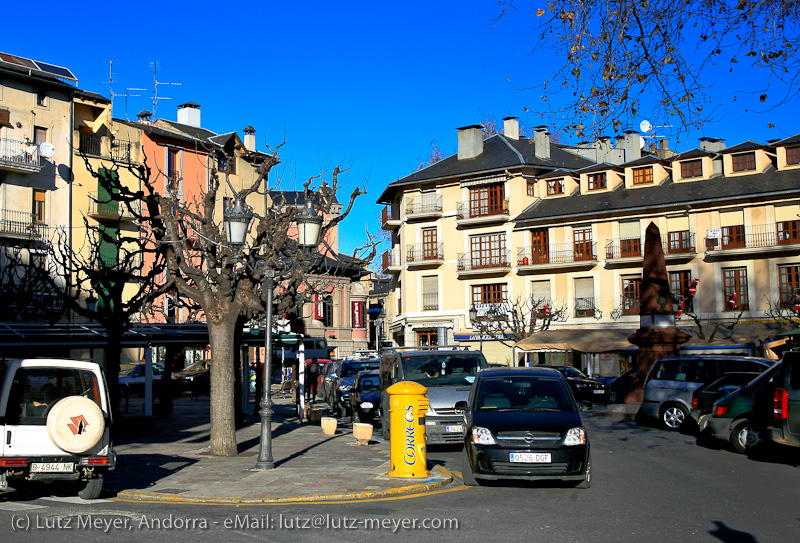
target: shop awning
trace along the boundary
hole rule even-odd
[[[627,328],[613,328],[591,329],[581,327],[567,330],[549,330],[536,333],[516,344],[517,348],[527,351],[535,351],[556,350],[586,352],[633,351],[639,350],[637,346],[630,343],[627,338],[636,331],[635,329]]]

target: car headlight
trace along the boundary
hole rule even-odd
[[[373,408],[373,404],[370,402],[362,402],[359,406],[363,409],[371,409]]]
[[[586,444],[586,437],[585,430],[581,427],[577,427],[571,429],[567,431],[563,444],[567,446],[583,445]]]
[[[349,391],[351,387],[350,386],[342,385],[343,386],[339,386],[338,388],[340,392],[347,392]]]
[[[495,445],[496,443],[489,429],[482,427],[477,426],[473,428],[472,433],[473,443],[477,445]]]

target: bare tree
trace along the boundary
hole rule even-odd
[[[800,327],[800,295],[795,295],[791,305],[778,300],[770,300],[767,297],[768,308],[764,313],[765,316],[777,322],[784,323],[795,328]]]
[[[157,192],[149,171],[143,176],[149,215],[161,223],[151,231],[166,260],[167,286],[202,309],[208,328],[213,360],[211,368],[211,455],[230,456],[238,454],[235,430],[234,391],[235,331],[240,318],[250,319],[265,311],[266,294],[262,278],[269,270],[274,271],[276,288],[273,315],[289,314],[304,304],[316,288],[308,280],[308,272],[313,269],[317,275],[324,274],[327,261],[314,255],[315,251],[300,247],[289,234],[301,209],[274,197],[268,199],[265,191],[273,194],[279,192],[279,183],[269,187],[269,173],[280,160],[277,152],[283,144],[270,151],[257,168],[257,174],[237,195],[244,201],[252,194],[262,194],[265,199],[265,210],[253,213],[257,220],[254,238],[242,248],[233,248],[221,226],[222,217],[216,216],[222,183],[219,172],[211,170],[206,191],[194,200],[184,199],[178,195],[175,184],[162,195]],[[335,196],[339,188],[339,175],[344,171],[337,166],[332,172],[330,185],[325,180],[314,186],[320,176],[311,177],[304,187],[304,199],[328,219],[323,226],[322,237],[348,216],[357,197],[366,191],[361,187],[354,188],[345,211],[337,215],[331,214],[337,205]]]
[[[553,321],[562,322],[567,320],[567,305],[558,306],[543,297],[526,297],[521,295],[509,302],[481,304],[475,307],[478,316],[472,323],[474,328],[480,333],[486,335],[504,345],[509,347],[538,332],[548,330]]]
[[[729,76],[739,89],[733,99],[744,98],[745,108],[757,96],[756,106],[768,110],[790,102],[797,97],[800,78],[799,26],[800,22],[800,3],[782,0],[549,0],[529,7],[524,0],[499,0],[496,21],[517,15],[524,9],[534,21],[531,53],[562,57],[554,72],[535,86],[521,85],[539,92],[540,104],[525,109],[565,121],[565,129],[581,137],[599,136],[611,130],[618,133],[643,114],[657,125],[679,125],[678,134],[714,121],[721,103],[712,85]],[[556,105],[553,94],[567,97],[563,105]]]
[[[37,250],[27,245],[7,245],[2,247],[0,270],[0,322],[48,322],[52,324],[58,321],[65,311],[65,305],[59,294],[59,290],[52,288],[50,284],[42,278],[45,254],[41,247]]]
[[[424,160],[419,157],[417,160],[419,164],[413,171],[419,171],[432,165],[442,160],[445,156],[444,154],[438,146],[435,140],[431,140],[430,144],[432,149],[428,157]]]

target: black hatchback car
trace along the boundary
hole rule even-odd
[[[479,372],[473,382],[468,402],[458,402],[455,409],[464,411],[466,432],[462,457],[462,475],[465,485],[475,486],[480,479],[564,480],[587,488],[591,485],[591,460],[589,439],[583,426],[578,405],[564,376],[554,369],[533,367],[508,369],[492,368]]]

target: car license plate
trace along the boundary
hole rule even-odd
[[[551,463],[551,453],[510,453],[510,462],[529,463]]]
[[[65,472],[70,472],[74,471],[74,463],[66,462],[55,462],[51,463],[32,463],[30,470],[33,473],[42,473]]]
[[[447,425],[445,428],[445,432],[448,433],[463,433],[464,430],[463,425]]]
[[[593,393],[596,394],[602,394],[605,392],[602,390],[596,389],[598,390],[593,390]]]

